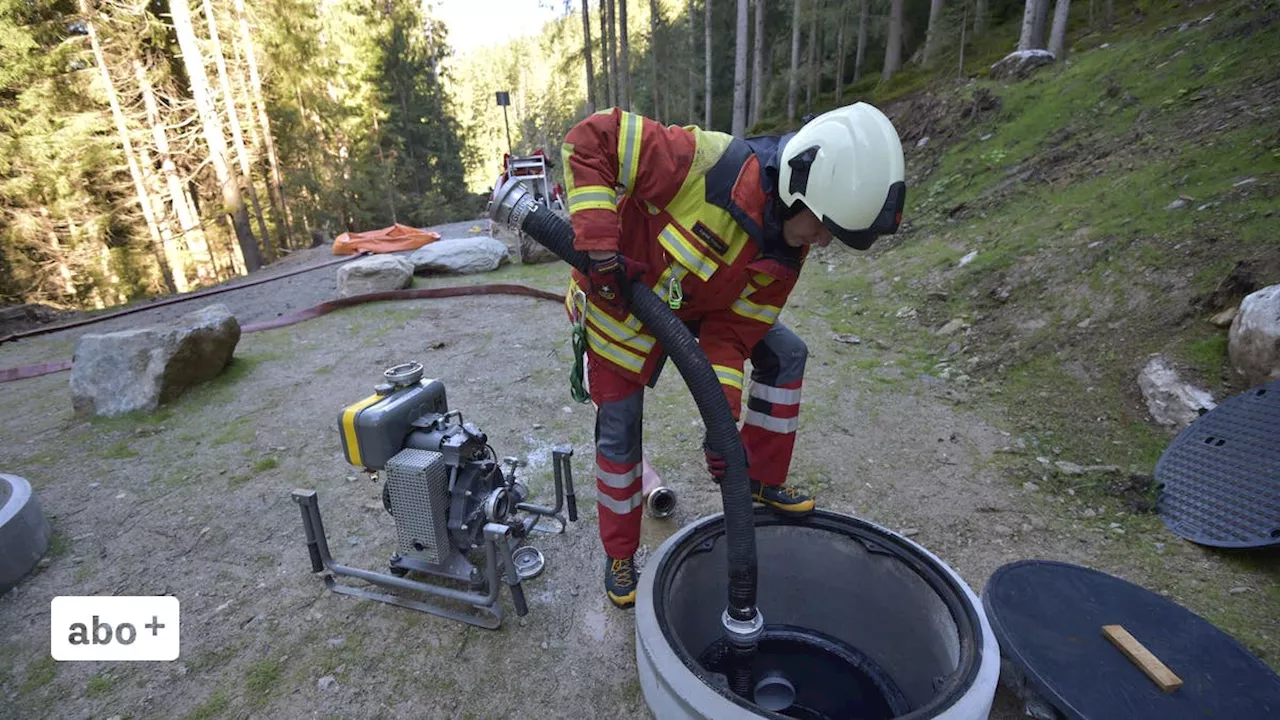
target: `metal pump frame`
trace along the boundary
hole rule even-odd
[[[567,500],[569,521],[577,521],[577,511],[569,459],[573,453],[571,446],[553,448],[553,467],[555,479],[556,505],[552,508],[521,502],[515,509],[531,513],[530,517],[510,525],[490,521],[483,527],[487,593],[468,592],[398,576],[355,568],[337,563],[330,552],[315,489],[295,489],[291,496],[299,506],[313,573],[322,573],[325,586],[333,592],[381,602],[443,617],[486,629],[497,630],[505,617],[499,601],[499,580],[508,585],[516,613],[523,618],[528,612],[520,577],[512,557],[521,540],[535,529],[540,518],[548,517],[560,522],[557,531],[537,530],[562,535],[568,524],[560,513]],[[337,582],[337,576],[352,577],[378,586],[415,592],[471,606],[473,612],[462,611],[436,603],[344,585]]]

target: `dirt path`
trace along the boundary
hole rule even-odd
[[[569,394],[570,345],[562,305],[544,300],[496,296],[377,304],[351,308],[295,326],[243,336],[230,371],[151,417],[87,421],[72,420],[65,373],[9,384],[0,395],[0,468],[30,478],[53,521],[59,540],[43,568],[0,601],[0,694],[11,717],[440,717],[444,718],[647,717],[635,671],[632,615],[609,607],[600,590],[601,556],[593,498],[590,406],[574,404]],[[526,587],[531,614],[493,633],[389,606],[330,594],[309,570],[293,488],[316,488],[334,553],[344,564],[380,570],[393,544],[394,529],[380,502],[380,487],[345,464],[335,429],[340,408],[367,395],[385,366],[416,359],[446,385],[450,405],[488,433],[497,454],[521,456],[537,502],[550,499],[550,446],[572,443],[581,517],[565,535],[538,540],[548,569]],[[810,361],[794,477],[817,488],[824,506],[907,532],[957,569],[977,591],[998,565],[1024,556],[1096,561],[1098,542],[1067,539],[1042,503],[1003,474],[995,458],[1014,441],[946,382],[903,379],[893,345],[833,341],[816,286],[804,280],[795,302],[783,317],[810,342]],[[49,602],[54,595],[173,594],[182,600],[182,661],[162,664],[53,663],[47,655]],[[645,520],[644,551],[652,549],[683,523],[718,510],[719,499],[702,466],[698,414],[677,374],[672,371],[646,401],[646,449],[652,462],[681,498],[671,521]],[[335,268],[218,296],[245,322],[326,299],[333,291]],[[428,286],[472,282],[523,282],[554,291],[564,286],[564,266],[507,267],[481,278],[427,280]],[[0,348],[0,366],[63,357],[75,338],[66,332]],[[1015,704],[1001,691],[993,718],[1019,718]],[[110,330],[151,321],[145,313],[110,323]]]

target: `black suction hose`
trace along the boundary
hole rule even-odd
[[[637,284],[630,290],[630,310],[660,342],[686,382],[706,427],[708,444],[727,460],[727,472],[720,485],[725,521],[728,574],[728,605],[724,621],[732,643],[746,649],[748,658],[763,624],[756,607],[757,567],[753,514],[745,454],[737,427],[718,378],[691,332],[649,288]],[[497,192],[491,206],[491,216],[495,221],[523,232],[584,273],[588,270],[589,256],[574,248],[574,232],[570,223],[534,200],[517,180],[512,179]],[[749,697],[747,688],[734,687],[741,696]]]

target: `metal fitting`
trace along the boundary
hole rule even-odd
[[[646,500],[647,507],[652,517],[657,518],[666,518],[673,514],[677,504],[677,498],[675,493],[672,489],[665,486],[659,486],[650,492]]]
[[[757,609],[753,618],[748,621],[743,621],[732,618],[727,609],[722,612],[722,624],[726,632],[729,642],[738,645],[749,645],[756,642],[762,634],[764,627],[763,614]]]
[[[489,206],[490,219],[516,233],[521,232],[523,223],[528,214],[534,210],[537,202],[522,181],[512,177],[497,190]]]

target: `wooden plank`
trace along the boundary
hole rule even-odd
[[[1102,627],[1103,634],[1117,647],[1154,682],[1166,693],[1172,692],[1182,685],[1182,680],[1125,629],[1119,625],[1107,625]]]

